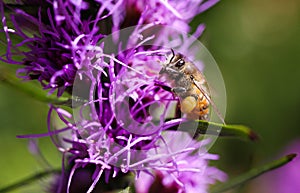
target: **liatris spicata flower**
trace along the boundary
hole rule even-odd
[[[66,124],[66,128],[72,131],[72,136],[64,136],[66,142],[71,144],[71,149],[58,145],[59,149],[66,153],[71,153],[72,167],[69,172],[67,190],[70,190],[74,175],[78,169],[83,168],[91,164],[95,164],[96,168],[93,174],[93,182],[86,192],[92,192],[103,175],[107,180],[111,175],[115,177],[122,173],[134,173],[137,177],[141,170],[148,175],[156,171],[165,171],[158,174],[160,177],[173,179],[177,192],[195,192],[195,189],[201,189],[198,191],[206,192],[209,184],[213,183],[215,179],[224,180],[224,174],[212,167],[208,167],[206,161],[208,157],[201,157],[196,152],[201,148],[205,149],[206,141],[196,143],[190,135],[183,131],[168,131],[170,127],[178,127],[182,130],[187,128],[180,128],[180,124],[185,121],[176,105],[174,111],[170,112],[173,103],[178,103],[178,99],[166,83],[159,80],[158,76],[161,65],[157,60],[163,61],[163,55],[170,52],[170,48],[179,49],[183,47],[188,48],[184,53],[191,58],[194,50],[192,38],[181,32],[177,32],[172,28],[160,26],[139,26],[117,32],[120,38],[115,39],[114,34],[103,39],[98,46],[94,47],[94,58],[98,63],[98,71],[92,69],[79,73],[74,83],[73,96],[86,96],[87,103],[75,110],[74,117],[61,109],[53,106],[51,107]],[[203,175],[206,180],[193,181],[191,173],[199,177]],[[88,77],[90,85],[83,86],[86,82],[81,73]],[[188,167],[185,161],[196,164]],[[191,126],[197,127],[196,122],[191,122]],[[177,144],[177,148],[172,148],[172,144]],[[75,119],[72,123],[67,119]],[[76,148],[76,144],[80,144],[80,148]],[[180,40],[175,37],[185,37]],[[148,38],[146,34],[152,34]],[[215,176],[211,175],[214,170]],[[195,163],[202,163],[201,166]],[[165,39],[160,36],[165,35]],[[179,139],[178,135],[182,135]]]
[[[153,171],[152,175],[141,173],[135,184],[136,184],[136,192],[141,193],[170,192],[204,193],[208,191],[209,185],[214,184],[217,180],[222,181],[226,180],[226,175],[214,167],[209,166],[208,163],[209,160],[214,160],[219,159],[217,155],[210,154],[206,152],[205,148],[203,148],[205,141],[202,141],[202,145],[195,143],[192,145],[198,149],[191,153],[184,153],[174,157],[174,159],[157,169]],[[174,140],[173,146],[168,147],[171,149],[177,148],[181,145],[174,145],[177,143],[185,139],[185,137],[189,138],[189,136],[178,135],[177,137],[172,136],[172,140]],[[165,167],[170,169],[173,167],[174,170],[166,170]],[[174,163],[176,165],[174,168]]]
[[[95,20],[86,15],[84,11],[88,8],[88,4],[84,2],[66,1],[23,1],[19,4],[6,4],[5,6],[1,0],[0,5],[3,28],[6,36],[7,48],[5,56],[0,58],[4,62],[21,65],[23,67],[17,71],[17,75],[26,80],[37,79],[45,89],[51,89],[50,92],[54,92],[58,88],[58,97],[66,90],[70,92],[74,79],[77,70],[83,68],[82,64],[88,65],[91,64],[85,61],[86,51],[81,49],[86,44],[91,45],[96,44],[103,35],[99,33],[99,28],[95,26],[100,18]],[[3,11],[11,12],[9,21],[12,22],[12,26],[8,25],[7,20]],[[104,13],[99,11],[98,15],[104,17]],[[92,8],[88,11],[94,11]]]
[[[219,1],[217,0],[212,0],[206,1],[200,0],[186,1],[170,0],[172,1],[158,0],[141,0],[137,1],[133,0],[121,0],[115,2],[114,6],[111,6],[107,9],[112,13],[113,27],[114,31],[122,29],[122,28],[137,25],[150,24],[148,23],[157,24],[167,25],[170,27],[177,28],[185,32],[189,32],[190,28],[188,24],[196,15],[205,11],[214,5]],[[106,0],[100,0],[101,3],[104,4]]]
[[[160,79],[158,75],[162,63],[168,61],[163,55],[169,55],[172,49],[182,54],[196,65],[201,70],[204,66],[196,58],[197,51],[204,51],[193,44],[202,33],[204,26],[200,25],[194,33],[194,37],[187,34],[190,30],[188,23],[196,15],[207,9],[218,1],[213,0],[207,1],[165,1],[161,0],[141,1],[97,1],[81,2],[59,0],[61,1],[48,1],[34,14],[27,13],[21,9],[15,9],[15,14],[11,16],[15,30],[7,26],[5,18],[2,14],[4,29],[8,45],[6,57],[1,60],[26,66],[18,72],[25,73],[25,79],[38,79],[46,89],[53,91],[58,88],[58,95],[62,94],[64,90],[71,91],[73,95],[86,101],[84,105],[78,107],[74,100],[74,115],[58,107],[51,104],[48,119],[49,134],[58,149],[64,153],[64,157],[68,161],[70,168],[65,169],[63,163],[63,173],[53,190],[71,192],[79,170],[86,169],[87,173],[92,174],[91,183],[87,190],[82,190],[89,193],[97,189],[97,185],[104,178],[108,184],[112,183],[110,179],[130,173],[134,174],[138,177],[140,173],[157,176],[166,188],[174,185],[176,192],[207,192],[208,186],[216,180],[225,180],[224,174],[213,167],[208,167],[207,161],[217,158],[209,154],[204,154],[207,141],[197,142],[181,127],[181,123],[186,121],[178,108],[179,99],[171,90],[170,85]],[[59,118],[66,125],[63,129],[51,130],[52,112],[56,112]],[[25,56],[22,61],[15,61],[12,51],[25,44],[29,49],[20,53]],[[71,130],[71,134],[61,135],[65,144],[55,140],[54,135]],[[11,33],[20,37],[22,41],[18,44],[12,46]],[[33,30],[34,36],[26,35],[29,26],[34,26]],[[192,121],[190,125],[196,131],[197,123]],[[182,131],[169,131],[175,127]],[[123,30],[119,30],[129,26],[133,27]],[[47,20],[42,15],[48,15]],[[199,178],[196,182],[193,176]],[[95,169],[90,173],[90,168]],[[193,163],[187,166],[187,162]],[[155,183],[151,187],[155,188]],[[175,149],[174,144],[178,145]]]
[[[89,54],[90,46],[94,45],[105,35],[122,28],[134,25],[149,24],[160,24],[172,26],[186,32],[189,32],[188,22],[196,15],[206,10],[215,4],[216,0],[207,1],[203,3],[202,0],[181,2],[182,1],[172,1],[168,2],[162,0],[140,1],[121,0],[117,1],[85,1],[55,0],[47,1],[43,0],[37,1],[30,1],[24,0],[16,4],[8,4],[4,5],[2,1],[0,3],[1,15],[4,32],[6,36],[7,49],[4,57],[0,57],[2,61],[13,64],[17,64],[23,67],[17,71],[18,76],[28,80],[37,79],[45,89],[51,89],[50,93],[59,88],[59,97],[66,89],[70,93],[76,71],[82,69],[91,64]],[[3,11],[11,12],[10,19],[12,26],[8,25]]]

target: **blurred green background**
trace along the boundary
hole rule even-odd
[[[234,176],[275,158],[289,142],[300,138],[299,118],[300,110],[300,1],[294,0],[232,0],[230,1],[223,1],[209,11],[195,18],[193,24],[201,22],[206,23],[207,29],[201,39],[208,48],[216,60],[223,74],[227,91],[227,110],[226,119],[227,123],[236,123],[248,125],[260,134],[261,139],[257,142],[248,142],[235,139],[219,139],[211,151],[220,154],[221,158],[217,165],[232,176]],[[42,169],[29,152],[27,147],[28,141],[24,139],[18,139],[15,135],[34,133],[41,133],[46,132],[47,105],[35,101],[7,86],[0,84],[0,115],[1,129],[0,152],[0,187],[9,184]],[[56,166],[60,165],[60,156],[48,138],[38,140],[41,148],[50,163]],[[253,192],[253,182],[232,192]],[[15,191],[16,192],[32,192],[33,187]],[[6,48],[1,45],[1,49]]]

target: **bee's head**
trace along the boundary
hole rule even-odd
[[[171,49],[172,53],[169,57],[168,62],[164,64],[162,68],[159,73],[160,74],[172,74],[174,75],[180,73],[178,74],[182,74],[184,71],[186,67],[186,63],[185,58],[182,54],[178,53],[176,55],[173,49]]]
[[[181,54],[177,54],[177,56],[176,54],[172,61],[171,60],[169,64],[168,67],[178,71],[182,70],[185,66],[186,62],[185,60]]]
[[[164,65],[159,74],[165,74],[174,73],[180,73],[184,70],[186,62],[183,56],[184,55],[179,54],[175,54],[173,50],[172,48],[172,55],[168,57],[170,58],[166,64]]]
[[[186,62],[183,56],[184,55],[178,54],[175,55],[174,54],[166,65],[165,68],[169,70],[169,71],[174,73],[175,72],[180,73],[184,71],[186,64]]]

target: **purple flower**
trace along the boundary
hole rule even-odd
[[[48,185],[47,192],[52,193],[67,193],[65,192],[78,193],[87,192],[93,182],[94,177],[95,173],[99,169],[98,165],[85,163],[83,164],[74,171],[71,170],[72,166],[74,166],[75,162],[79,157],[83,158],[86,156],[85,153],[87,154],[87,149],[85,145],[80,143],[73,142],[73,147],[68,151],[74,154],[73,156],[68,159],[68,167],[64,169],[60,175],[56,175],[52,180],[52,184]],[[107,192],[115,190],[125,189],[129,184],[129,178],[128,174],[120,172],[121,173],[115,174],[107,170],[104,176],[103,174],[92,192]],[[72,182],[68,185],[70,175],[72,175]]]
[[[143,193],[168,192],[197,193],[204,193],[208,192],[209,185],[213,184],[217,181],[225,181],[227,177],[226,174],[215,168],[208,165],[208,160],[217,160],[219,156],[207,153],[204,147],[206,141],[202,141],[202,143],[194,143],[195,151],[183,153],[177,156],[175,156],[168,162],[163,166],[154,169],[152,174],[150,175],[147,173],[141,173],[135,183],[136,188],[138,193]],[[189,136],[177,135],[176,137],[172,136],[172,141],[174,141],[173,145],[175,149],[181,145],[174,145],[180,141],[181,143],[185,138],[189,138]]]
[[[114,25],[114,29],[118,30],[122,28],[136,25],[151,24],[158,24],[167,25],[176,28],[185,32],[189,32],[190,28],[188,24],[195,16],[205,11],[211,7],[219,1],[217,0],[210,0],[206,1],[200,0],[185,1],[173,0],[169,1],[159,0],[142,0],[138,1],[132,0],[122,0],[114,2],[116,3],[108,7],[108,11],[112,12],[112,18]],[[106,1],[99,0],[103,5]]]
[[[74,101],[74,111],[73,115],[59,107],[51,105],[48,118],[48,134],[68,162],[69,168],[65,169],[63,164],[63,173],[54,186],[54,190],[71,191],[76,180],[85,174],[89,176],[87,192],[89,193],[97,189],[97,185],[105,180],[109,185],[112,179],[132,173],[137,176],[141,173],[157,176],[160,185],[167,189],[171,188],[177,192],[207,192],[209,184],[213,184],[217,180],[224,180],[226,175],[213,167],[208,167],[208,160],[218,158],[210,154],[205,154],[207,141],[196,142],[190,135],[183,131],[170,131],[169,127],[177,127],[181,130],[180,124],[186,120],[181,115],[179,104],[179,98],[171,91],[170,86],[158,77],[161,67],[161,63],[168,62],[171,49],[182,54],[192,61],[202,70],[201,61],[194,60],[199,48],[192,46],[196,39],[200,36],[204,29],[204,25],[200,25],[191,37],[187,34],[190,30],[188,24],[194,16],[206,10],[217,2],[216,0],[174,1],[153,0],[147,1],[129,1],[124,0],[116,1],[77,1],[58,0],[41,3],[37,12],[31,14],[19,9],[14,9],[16,13],[10,16],[15,29],[8,29],[4,15],[2,15],[5,34],[7,38],[8,46],[6,57],[1,60],[26,66],[18,72],[24,74],[24,79],[38,79],[46,89],[53,91],[58,88],[58,96],[65,90],[71,92],[74,96],[84,100],[84,104],[78,107]],[[61,120],[65,127],[52,130],[53,112]],[[21,38],[21,42],[13,46],[11,39],[11,33]],[[14,54],[22,54],[24,58],[21,62],[13,58]],[[156,183],[149,182],[149,188],[156,188]],[[22,52],[18,51],[24,44],[28,49]],[[62,140],[59,141],[53,136],[59,134]],[[27,30],[31,31],[33,35],[27,35]],[[193,121],[190,126],[198,127]],[[124,30],[119,30],[130,26],[134,26]]]
[[[68,183],[68,190],[75,179],[73,175],[78,169],[94,163],[99,168],[95,170],[93,182],[87,192],[91,192],[96,186],[101,177],[113,173],[115,177],[120,173],[134,172],[137,176],[141,171],[149,174],[156,171],[166,171],[158,174],[164,180],[175,181],[170,184],[175,184],[178,191],[192,192],[199,191],[206,192],[209,184],[213,184],[215,179],[224,180],[224,174],[212,167],[203,176],[204,169],[207,167],[206,156],[191,155],[200,148],[204,149],[205,142],[197,143],[187,133],[178,131],[167,131],[172,126],[179,126],[185,119],[181,117],[180,109],[176,107],[174,112],[170,112],[173,103],[178,103],[178,99],[166,84],[158,80],[158,72],[161,67],[156,60],[164,57],[148,55],[158,50],[156,46],[144,46],[137,42],[138,47],[129,48],[115,56],[111,54],[106,54],[99,48],[97,54],[98,60],[104,68],[93,74],[88,71],[83,73],[90,78],[91,85],[88,85],[89,90],[82,86],[79,75],[78,85],[74,84],[75,95],[87,95],[80,93],[88,91],[88,98],[89,102],[79,108],[75,115],[75,123],[65,122],[72,132],[72,136],[64,136],[71,145],[71,149],[65,148],[64,152],[73,154],[72,159],[74,164],[70,172]],[[54,108],[60,117],[71,117],[71,115],[63,115],[61,109]],[[192,174],[199,178],[205,176],[199,182],[193,181]],[[74,151],[74,146],[79,143],[84,147]],[[128,38],[128,45],[135,41]],[[109,58],[110,62],[105,62],[105,58]],[[172,144],[177,144],[176,148],[172,148]],[[165,184],[167,188],[173,185]],[[60,145],[58,149],[64,149]],[[211,156],[212,160],[217,158]],[[174,178],[175,172],[178,176]],[[187,163],[194,163],[188,166]]]
[[[299,178],[300,180],[300,175],[299,171],[300,165],[300,159],[298,155],[295,159],[286,165],[281,168],[277,169],[274,171],[268,173],[261,177],[260,180],[255,183],[258,190],[254,190],[257,192],[264,192],[281,193],[285,192],[294,193],[298,193],[300,189]],[[298,139],[297,139],[286,146],[284,150],[281,154],[282,155],[286,155],[292,153],[297,153],[299,156],[300,150],[300,140]]]
[[[37,79],[45,89],[50,89],[53,93],[57,88],[59,97],[64,90],[71,91],[76,72],[90,65],[96,65],[91,63],[92,58],[89,56],[91,49],[103,36],[119,29],[135,25],[149,24],[154,25],[160,24],[172,26],[185,32],[189,32],[188,22],[196,15],[206,10],[215,4],[218,0],[212,0],[204,2],[201,0],[181,2],[183,1],[165,1],[161,0],[141,1],[131,1],[127,0],[113,1],[79,1],[59,0],[43,1],[45,0],[29,1],[25,0],[18,4],[8,4],[4,6],[2,1],[0,4],[2,22],[7,41],[7,51],[5,57],[0,57],[2,61],[23,66],[22,68],[17,71],[18,76],[28,80]],[[13,12],[10,16],[13,26],[9,26],[4,15],[4,9]],[[109,25],[112,20],[113,26]]]
[[[58,87],[58,95],[60,96],[64,90],[71,91],[76,72],[83,67],[81,64],[86,57],[82,58],[83,54],[86,55],[86,50],[82,50],[86,44],[91,45],[95,44],[103,35],[98,32],[98,27],[92,26],[98,21],[93,21],[84,14],[89,5],[84,2],[75,4],[75,1],[42,1],[25,1],[21,4],[12,5],[10,4],[4,5],[1,0],[0,6],[3,28],[6,36],[7,44],[7,51],[5,57],[0,58],[4,62],[21,65],[23,67],[17,71],[17,75],[26,80],[37,79],[45,89],[51,89],[50,92],[55,91]],[[12,28],[7,25],[6,17],[4,15],[4,11],[11,11],[10,20],[12,23]]]

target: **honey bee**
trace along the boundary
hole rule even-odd
[[[167,63],[163,64],[163,66],[159,73],[161,75],[165,75],[172,88],[171,91],[175,93],[180,99],[180,108],[182,113],[186,114],[186,117],[189,119],[196,120],[194,119],[208,120],[210,112],[210,105],[214,108],[222,122],[225,124],[224,120],[218,111],[216,107],[212,101],[209,94],[206,80],[203,74],[196,68],[195,64],[189,61],[181,54],[175,54],[171,48],[172,53],[171,57]]]

